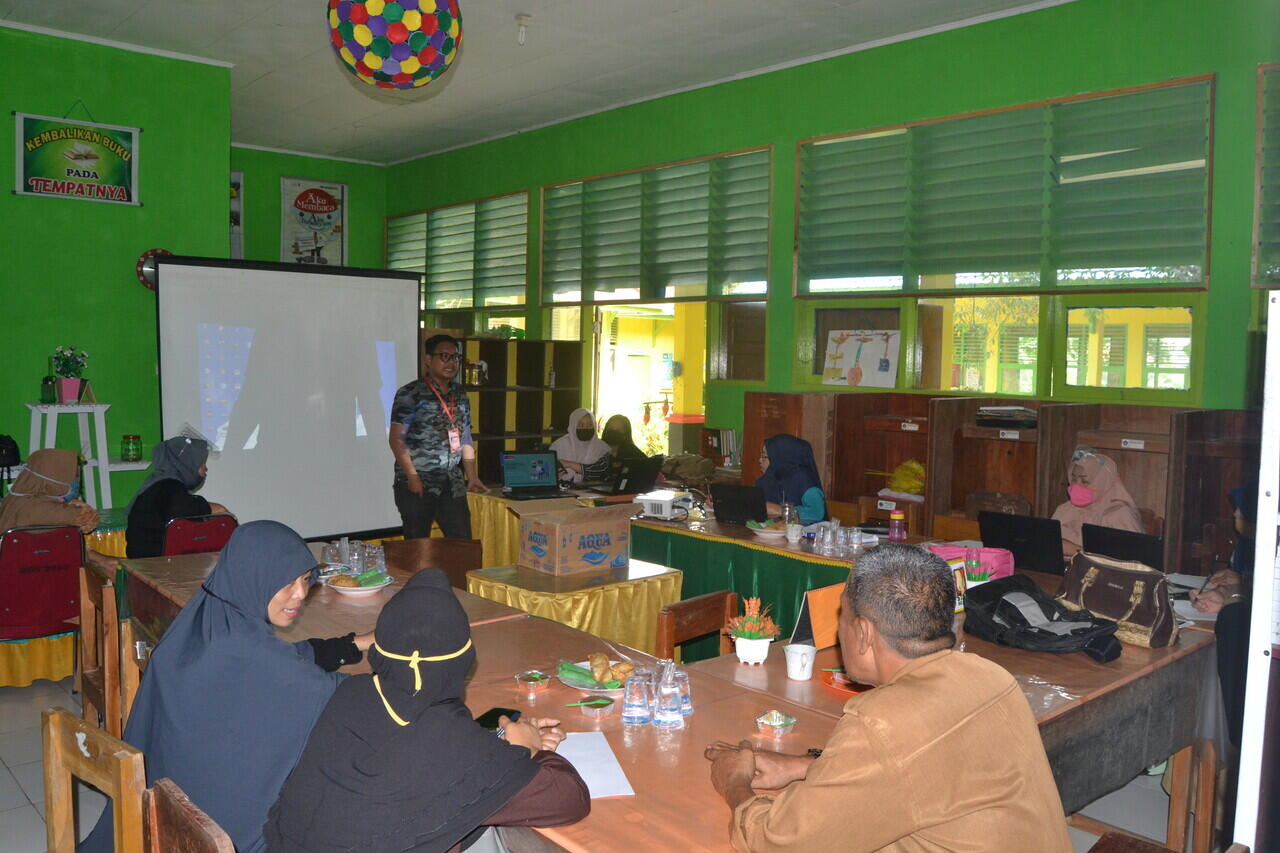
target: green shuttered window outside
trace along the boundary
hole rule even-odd
[[[1029,107],[801,145],[798,222],[798,293],[815,293],[957,288],[1202,286],[1207,243],[1210,85],[1203,81],[1122,94]]]
[[[1255,280],[1262,284],[1280,284],[1280,67],[1271,67],[1262,72],[1260,84],[1261,117],[1259,158],[1258,227],[1257,262]]]
[[[766,292],[770,163],[768,149],[611,176],[546,188],[543,200],[543,302],[549,304],[635,299],[653,300],[741,295]]]
[[[518,193],[508,196],[440,208],[426,212],[391,218],[387,223],[386,250],[388,268],[413,270],[423,273],[422,308],[429,311],[516,305],[524,305],[527,278],[526,265],[528,230],[528,194]]]

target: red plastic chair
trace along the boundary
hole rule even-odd
[[[162,555],[167,556],[220,551],[239,524],[233,515],[222,513],[204,516],[173,518],[166,526]]]
[[[0,536],[0,640],[37,638],[74,630],[66,621],[79,615],[79,570],[84,561],[84,543],[79,529],[73,526],[33,526],[9,529]]]

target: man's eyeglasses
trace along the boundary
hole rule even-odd
[[[448,361],[461,362],[464,357],[461,353],[438,353],[432,353],[431,356],[447,362]]]

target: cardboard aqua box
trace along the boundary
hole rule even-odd
[[[519,565],[557,575],[624,566],[628,564],[630,519],[637,509],[631,503],[614,506],[533,511],[512,507],[511,511],[520,516],[520,540]]]

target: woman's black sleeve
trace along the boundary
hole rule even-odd
[[[306,641],[313,649],[315,663],[327,672],[333,672],[345,665],[357,663],[362,659],[363,655],[354,642],[355,633],[353,632],[344,636],[326,639],[310,639]]]

